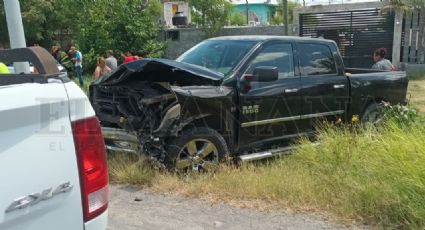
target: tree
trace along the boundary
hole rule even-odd
[[[232,25],[241,26],[246,25],[246,16],[240,13],[235,13],[230,16],[230,24]]]
[[[227,23],[229,18],[232,5],[228,0],[189,0],[189,3],[192,8],[192,21],[200,26],[205,32],[207,37],[210,37],[218,35],[222,28]]]
[[[397,9],[408,10],[414,8],[419,8],[417,9],[424,8],[425,8],[425,1],[423,0],[390,0],[390,4],[389,6]]]
[[[284,16],[283,9],[283,2],[282,0],[278,0],[278,5],[276,10],[276,14],[273,18],[272,20],[272,24],[276,25],[280,25],[283,24],[283,14]],[[289,19],[289,24],[293,23],[293,10],[296,8],[301,7],[301,4],[297,3],[299,2],[288,1],[288,5]]]
[[[27,44],[31,45],[35,43],[39,43],[42,45],[49,46],[57,31],[64,27],[72,27],[69,18],[60,17],[58,7],[62,7],[65,5],[62,5],[63,0],[26,0],[24,1],[20,1],[22,15],[22,19],[25,31]],[[9,43],[7,26],[0,26],[0,43]],[[6,21],[3,1],[0,1],[0,25],[6,25]]]
[[[84,55],[85,69],[91,71],[95,63],[95,58],[110,49],[118,51],[139,50],[143,50],[148,56],[157,57],[162,56],[165,48],[165,44],[159,41],[159,35],[161,28],[159,21],[162,10],[162,3],[158,0],[118,0],[110,1],[88,0],[21,0],[21,8],[27,44],[30,45],[37,43],[47,48],[62,39],[58,36],[64,32],[71,33],[71,37],[67,40],[75,40]],[[0,26],[0,44],[8,44],[7,26]],[[6,25],[3,1],[0,0],[0,25]]]
[[[160,31],[159,20],[161,13],[162,6],[159,0],[121,0],[107,1],[85,0],[75,0],[74,7],[78,7],[80,12],[75,19],[78,27],[75,31],[75,37],[78,42],[79,47],[85,54],[86,65],[90,69],[94,67],[96,57],[104,54],[106,50],[112,49],[118,52],[125,52],[129,50],[142,50],[146,53],[148,57],[159,57],[163,55],[165,48],[165,44],[159,40],[159,35]]]

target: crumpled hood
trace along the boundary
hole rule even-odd
[[[145,59],[136,61],[121,65],[117,70],[108,76],[103,77],[93,84],[98,84],[113,85],[128,80],[132,78],[139,81],[158,81],[178,82],[183,85],[219,85],[224,74],[222,74],[203,67],[167,59],[160,59],[155,58],[151,59]]]

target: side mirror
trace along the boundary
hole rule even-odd
[[[278,80],[279,72],[277,67],[269,66],[259,66],[254,69],[253,74],[257,82],[270,82]]]

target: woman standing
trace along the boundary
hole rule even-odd
[[[98,57],[97,60],[97,66],[94,72],[93,76],[93,80],[97,80],[98,79],[105,74],[111,72],[111,70],[106,64],[106,62],[104,58],[102,57]]]

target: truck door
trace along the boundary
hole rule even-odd
[[[297,45],[301,75],[301,88],[299,92],[303,102],[301,117],[304,126],[307,130],[311,130],[317,120],[325,119],[330,121],[334,121],[344,116],[349,96],[349,83],[347,77],[343,76],[342,65],[338,66],[335,61],[339,55],[336,48],[323,43],[305,43],[299,42]]]
[[[300,86],[300,78],[294,64],[296,59],[294,57],[293,44],[289,42],[274,41],[264,44],[248,61],[243,70],[244,71],[239,85],[239,95],[240,127],[239,144],[241,148],[248,147],[256,147],[265,144],[269,144],[273,142],[280,142],[284,139],[287,139],[298,133],[298,128],[297,123],[300,117],[301,101],[298,91]],[[262,67],[277,68],[278,72],[278,79],[268,82],[248,81],[247,78],[253,75],[254,71],[257,67]]]

